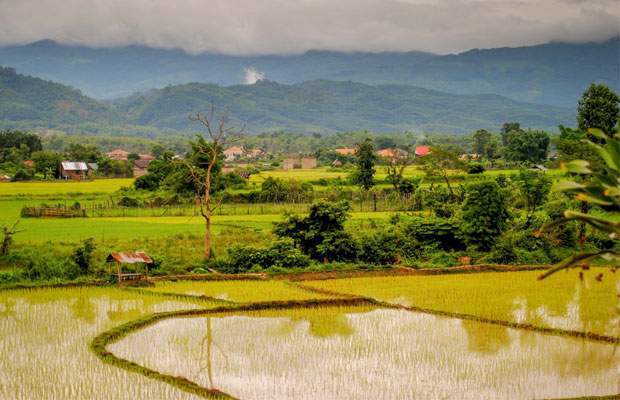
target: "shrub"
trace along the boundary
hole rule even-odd
[[[138,200],[137,199],[126,196],[124,196],[118,203],[119,206],[128,207],[138,207],[140,204]]]
[[[463,221],[461,225],[461,229],[465,235],[467,243],[477,245],[484,250],[490,249],[495,241],[507,227],[508,213],[505,195],[500,189],[499,185],[495,181],[485,180],[487,181],[475,182],[468,185],[466,198],[462,208],[463,214]]]
[[[72,259],[78,267],[80,272],[84,274],[88,273],[91,264],[92,258],[92,252],[94,251],[95,247],[93,242],[93,238],[88,238],[82,242],[82,245],[74,250]]]
[[[440,249],[447,250],[457,250],[465,248],[465,244],[457,221],[433,217],[417,217],[411,219],[403,230],[410,240],[415,240],[426,250]]]
[[[484,172],[486,170],[483,164],[479,163],[470,163],[467,167],[467,173],[470,174],[480,174]]]

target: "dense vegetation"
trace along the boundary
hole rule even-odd
[[[245,122],[247,134],[282,130],[307,133],[311,132],[328,133],[366,129],[379,133],[417,131],[461,134],[482,128],[492,130],[507,120],[519,120],[523,125],[553,131],[558,124],[568,124],[574,119],[574,112],[569,109],[518,102],[496,95],[453,95],[410,86],[396,85],[370,86],[357,83],[319,80],[292,85],[284,85],[269,81],[260,81],[253,85],[242,85],[223,87],[211,84],[194,83],[168,87],[129,98],[113,108],[82,95],[77,91],[61,85],[17,74],[13,69],[3,68],[0,88],[5,94],[0,105],[0,128],[9,129],[56,131],[74,134],[94,134],[102,136],[131,136],[150,137],[175,134],[179,131],[196,131],[196,126],[187,117],[189,112],[209,110],[212,102],[219,105],[228,105],[231,111],[230,124],[241,127]]]

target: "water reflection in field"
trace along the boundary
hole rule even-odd
[[[187,377],[207,387],[213,387],[243,399],[295,399],[340,398],[371,399],[422,398],[528,399],[612,394],[618,391],[620,355],[615,346],[529,332],[490,325],[398,310],[358,308],[325,308],[250,313],[166,320],[137,332],[107,348],[115,354],[165,373]]]

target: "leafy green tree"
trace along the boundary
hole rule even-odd
[[[546,160],[548,152],[548,148],[550,143],[550,137],[545,131],[533,131],[530,129],[520,132],[514,130],[509,133],[507,145],[505,149],[506,153],[505,155],[508,160],[526,162],[534,164]]]
[[[412,164],[413,160],[411,156],[402,152],[401,154],[397,154],[397,156],[389,159],[388,164],[384,168],[385,173],[386,171],[388,181],[393,185],[394,191],[399,191],[399,187],[400,187],[403,180],[403,174],[406,167]]]
[[[131,161],[140,160],[141,158],[139,154],[135,152],[131,152],[127,157],[127,159]]]
[[[267,177],[261,185],[261,198],[266,201],[273,202],[279,202],[284,200],[288,192],[287,188],[283,180],[279,179],[280,178]]]
[[[163,158],[162,157],[166,151],[166,148],[160,144],[158,143],[154,143],[151,150],[151,155],[157,159]]]
[[[325,262],[332,261],[354,261],[357,257],[357,245],[349,233],[344,230],[344,224],[347,218],[350,207],[348,202],[331,203],[324,199],[311,205],[309,216],[304,218],[297,215],[290,215],[284,220],[274,224],[274,233],[281,238],[291,238],[304,254],[308,255],[313,259]]]
[[[61,155],[59,153],[51,151],[39,151],[32,154],[32,159],[34,163],[34,167],[36,171],[43,174],[45,180],[50,176],[56,178],[60,176]]]
[[[589,162],[585,160],[575,160],[562,166],[569,172],[592,177],[584,182],[570,181],[560,181],[553,186],[552,190],[556,192],[574,193],[578,199],[588,204],[597,205],[608,211],[617,213],[620,208],[620,137],[616,131],[611,137],[597,129],[590,129],[589,133],[604,144],[588,141],[589,144],[605,162],[603,173],[594,173],[590,168]],[[543,231],[574,221],[585,223],[595,230],[607,235],[610,239],[617,240],[620,236],[620,223],[615,216],[595,216],[581,212],[566,210],[563,217],[544,226],[535,236],[539,236]],[[557,271],[575,266],[578,262],[592,259],[601,258],[608,262],[616,263],[620,262],[620,252],[615,248],[580,252],[572,255],[557,264],[541,275],[538,279],[543,279]]]
[[[500,153],[501,151],[499,142],[496,138],[492,136],[486,144],[484,148],[484,152],[483,154],[489,159],[496,159],[500,157]]]
[[[595,85],[593,82],[588,89],[583,93],[582,97],[578,102],[577,112],[578,111],[577,121],[579,130],[585,131],[590,128],[595,128],[611,134],[618,121],[620,110],[619,103],[620,99],[617,94],[604,85]]]
[[[503,146],[507,146],[508,142],[508,136],[510,132],[515,131],[519,132],[523,132],[523,131],[520,127],[520,123],[516,122],[505,122],[502,126],[500,130],[500,135],[502,140],[502,144]]]
[[[378,158],[373,144],[371,138],[366,138],[363,142],[359,144],[356,150],[357,162],[357,167],[352,175],[352,179],[355,184],[362,187],[368,191],[375,183],[374,179],[375,169],[374,168]]]
[[[552,186],[552,181],[548,178],[544,176],[540,176],[534,171],[525,168],[521,168],[517,177],[517,182],[521,195],[525,201],[526,209],[529,214],[533,214],[539,206],[543,205],[546,201]]]
[[[420,159],[421,168],[427,176],[438,176],[442,178],[446,184],[451,198],[454,198],[454,192],[451,183],[452,176],[456,174],[457,170],[461,170],[465,167],[465,163],[459,159],[459,157],[454,152],[437,147],[431,148],[431,152]]]
[[[489,250],[500,235],[507,227],[509,218],[505,194],[500,188],[496,181],[486,180],[479,182],[475,182],[468,185],[466,189],[466,197],[462,209],[463,213],[461,229],[465,235],[467,243],[477,245],[483,250]]]
[[[7,130],[5,131],[0,131],[0,154],[1,158],[6,158],[12,149],[17,149],[22,148],[27,149],[27,154],[23,155],[27,158],[34,152],[43,150],[40,137],[36,134],[29,134],[18,131]]]
[[[95,146],[91,145],[85,145],[78,143],[70,143],[68,147],[65,150],[66,159],[73,161],[80,161],[90,163],[100,163],[104,158],[101,152]]]
[[[473,143],[472,143],[475,153],[481,155],[486,155],[486,148],[489,143],[494,136],[488,131],[484,129],[479,129],[472,135],[472,139]]]

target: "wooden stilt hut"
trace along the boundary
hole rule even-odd
[[[152,263],[151,258],[143,251],[137,251],[135,252],[113,253],[109,254],[106,260],[109,268],[109,274],[117,277],[119,283],[125,280],[131,280],[148,279],[148,264]],[[122,268],[122,264],[135,264],[135,273],[123,273]],[[143,273],[138,272],[138,267],[142,262],[145,266],[145,272]],[[113,273],[112,264],[116,263],[116,273]]]

